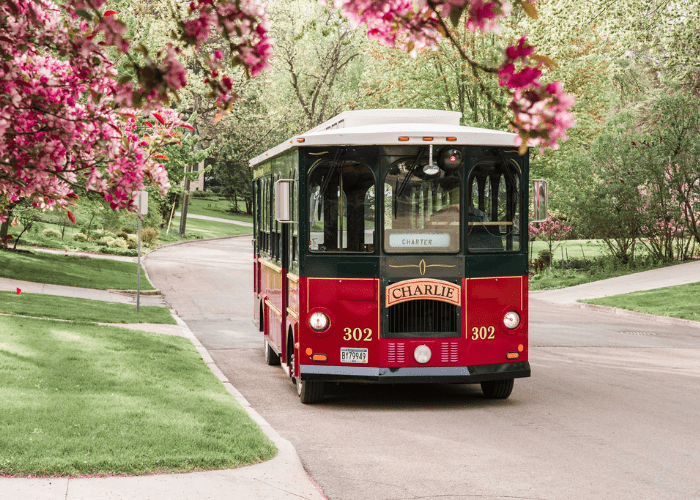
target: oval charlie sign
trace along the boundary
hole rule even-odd
[[[416,279],[398,282],[386,288],[386,307],[410,300],[429,299],[441,301],[453,304],[457,306],[461,306],[461,289],[459,286],[449,282],[433,279]]]

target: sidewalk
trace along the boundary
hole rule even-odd
[[[692,262],[594,282],[583,284],[562,289],[529,292],[529,299],[534,300],[539,300],[566,306],[583,308],[592,310],[664,323],[669,324],[675,324],[700,328],[700,322],[649,314],[611,307],[580,303],[578,301],[636,292],[692,283],[700,282],[700,261]],[[700,308],[700,298],[698,300]]]
[[[191,340],[208,366],[280,450],[274,458],[266,462],[241,468],[192,473],[121,477],[91,478],[0,478],[0,498],[10,500],[216,500],[297,500],[301,499],[320,500],[327,499],[306,472],[292,444],[277,433],[249,404],[214,363],[210,355],[192,333],[186,324],[173,312],[178,325],[132,324],[117,324],[113,326],[143,330],[158,333],[183,336]],[[52,285],[0,278],[0,290],[14,290],[19,288],[26,292],[76,297],[111,302],[136,303],[135,294],[121,292]],[[141,305],[166,305],[162,295],[141,295]]]
[[[187,213],[187,218],[192,218],[212,221],[232,224],[244,226],[249,227],[253,227],[253,223],[222,218],[210,216]],[[175,212],[174,216],[181,217],[181,212]]]

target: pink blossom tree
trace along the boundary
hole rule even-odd
[[[102,193],[113,208],[133,209],[133,194],[149,181],[166,190],[167,180],[162,169],[135,132],[132,123],[119,112],[122,108],[141,108],[150,112],[177,98],[177,92],[188,83],[181,54],[187,49],[204,50],[204,43],[215,35],[225,41],[225,54],[219,49],[205,56],[209,74],[206,80],[216,104],[225,112],[233,102],[232,79],[224,73],[227,66],[241,67],[253,78],[267,67],[272,51],[263,0],[198,0],[190,2],[187,14],[176,18],[180,31],[155,55],[140,47],[132,47],[118,13],[106,8],[106,0],[67,0],[59,4],[46,0],[0,0],[0,220],[5,220],[14,203],[28,197],[41,209],[65,208],[76,198],[72,188],[79,185]],[[574,122],[569,109],[575,101],[563,92],[560,81],[544,85],[539,79],[549,59],[537,55],[525,37],[505,50],[502,64],[491,68],[471,60],[452,36],[452,27],[463,21],[470,31],[494,32],[513,8],[507,0],[334,0],[334,5],[355,25],[366,24],[369,36],[413,53],[423,47],[434,47],[438,38],[448,37],[475,71],[499,75],[499,83],[511,95],[512,125],[519,135],[520,150],[535,146],[556,148]],[[117,76],[109,49],[127,56],[130,74]],[[534,0],[515,0],[515,7],[535,17]],[[133,56],[139,50],[144,58]]]

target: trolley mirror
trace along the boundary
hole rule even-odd
[[[275,182],[275,217],[277,221],[285,223],[286,222],[292,222],[291,215],[291,208],[290,204],[293,179],[280,179]]]
[[[545,221],[548,217],[548,202],[547,181],[540,179],[533,179],[533,216],[530,222],[540,222]]]

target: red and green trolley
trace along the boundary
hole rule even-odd
[[[486,398],[508,398],[516,378],[531,376],[528,358],[528,154],[519,154],[514,134],[458,125],[461,113],[431,110],[364,110],[345,112],[303,134],[294,137],[250,161],[254,174],[254,321],[263,334],[266,363],[281,365],[295,384],[302,403],[314,403],[323,399],[325,382],[424,383],[480,383]]]

